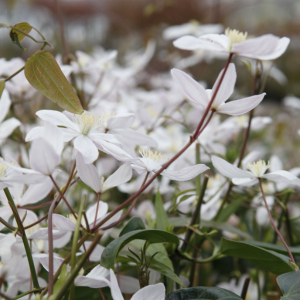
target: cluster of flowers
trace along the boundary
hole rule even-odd
[[[77,51],[75,60],[69,65],[59,64],[66,77],[76,76],[77,85],[81,87],[86,109],[81,115],[44,109],[36,112],[37,124],[26,124],[26,119],[20,120],[13,118],[5,119],[11,107],[11,98],[26,100],[31,99],[35,92],[22,73],[8,81],[0,99],[0,135],[1,151],[0,170],[1,230],[0,237],[1,275],[7,283],[7,287],[1,286],[2,292],[13,298],[19,292],[27,292],[30,288],[31,275],[21,237],[6,230],[17,227],[17,221],[10,218],[17,212],[12,210],[5,190],[9,190],[32,245],[33,260],[38,271],[41,265],[49,272],[49,230],[43,216],[35,213],[32,205],[48,197],[53,197],[53,188],[58,194],[70,175],[67,171],[74,165],[76,174],[71,185],[75,185],[81,180],[96,193],[86,210],[86,219],[82,219],[82,226],[86,231],[109,226],[121,219],[123,210],[106,220],[112,205],[100,200],[103,192],[116,187],[122,192],[133,194],[159,173],[163,176],[161,180],[156,179],[144,190],[155,193],[158,188],[161,194],[168,196],[175,190],[170,181],[189,181],[210,168],[204,164],[196,164],[195,146],[191,146],[170,166],[164,167],[168,159],[180,151],[181,147],[191,139],[201,145],[201,160],[207,164],[211,163],[220,174],[210,177],[205,196],[206,203],[202,207],[203,218],[210,219],[215,216],[220,205],[219,201],[227,187],[226,178],[231,178],[234,185],[251,186],[262,178],[278,183],[269,189],[283,190],[287,186],[300,186],[300,168],[295,168],[289,172],[281,170],[279,159],[273,155],[270,165],[259,159],[262,153],[255,151],[246,156],[239,168],[223,159],[226,153],[226,146],[248,123],[248,117],[243,115],[260,104],[266,93],[226,102],[234,92],[237,75],[234,63],[229,63],[220,73],[211,89],[207,89],[183,71],[176,69],[171,70],[172,77],[168,75],[159,75],[149,80],[142,71],[155,52],[155,43],[151,41],[142,55],[132,55],[126,67],[120,67],[116,62],[117,52],[97,49],[90,55]],[[193,36],[183,36],[174,42],[175,47],[188,50],[214,51],[232,56],[237,55],[257,60],[274,60],[284,53],[289,43],[289,38],[279,38],[270,34],[247,40],[247,35],[228,28],[224,34],[204,34],[197,38]],[[138,279],[119,275],[118,283],[113,270],[108,270],[98,265],[87,274],[78,276],[74,285],[95,288],[109,286],[114,300],[124,299],[121,292],[135,294],[131,299],[164,300],[166,290],[161,282],[139,290]],[[71,186],[63,197],[69,209],[69,217],[58,214],[52,214],[53,247],[60,250],[69,243],[76,226],[76,215],[72,208],[81,195],[74,197]],[[145,200],[131,213],[149,221],[156,217],[151,201]],[[8,76],[24,64],[20,58],[9,61],[1,60],[1,76]],[[191,212],[196,194],[191,193],[177,204],[178,210],[184,213]],[[28,144],[15,145],[9,138],[17,127],[26,140],[31,145],[28,153]],[[251,130],[259,130],[273,121],[267,117],[253,117]],[[262,205],[257,211],[257,221],[262,225],[267,222],[267,211]],[[99,262],[104,247],[98,244],[89,259],[94,262]],[[55,253],[53,260],[55,274],[64,259]],[[179,189],[194,188],[194,183],[178,183]],[[147,81],[152,90],[146,91],[139,87]],[[166,38],[175,38],[170,29],[164,33]],[[39,277],[39,286],[46,287],[48,282]],[[232,116],[222,122],[218,113]],[[136,146],[146,146],[137,154]],[[275,199],[269,196],[268,202],[271,206]],[[256,203],[260,203],[261,196],[257,195]],[[167,155],[149,149],[156,148]],[[133,170],[138,175],[132,180]],[[204,123],[197,128],[202,117]],[[90,242],[85,242],[84,246],[89,248]],[[157,281],[152,271],[153,283]],[[265,174],[269,167],[272,172]],[[106,230],[104,234],[108,235],[110,231]],[[166,208],[172,204],[168,201]]]

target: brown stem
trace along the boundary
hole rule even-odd
[[[225,76],[227,70],[230,62],[232,58],[233,54],[234,53],[230,53],[227,61],[223,72],[219,81],[214,92],[208,105],[193,135],[194,140],[195,139],[199,136],[198,133],[200,130],[203,124],[205,119],[208,114],[211,107],[215,99],[221,85]]]
[[[97,194],[97,203],[95,217],[93,227],[95,227],[97,219],[99,205],[101,192],[100,192],[98,193]]]
[[[258,178],[261,191],[264,202],[269,216],[271,222],[274,229],[275,230],[287,251],[289,255],[290,259],[291,262],[295,264],[295,261],[291,252],[289,248],[281,234],[277,228],[277,227],[273,219],[266,200],[262,185],[262,182],[260,178]]]
[[[246,299],[246,297],[250,281],[250,277],[247,277],[244,282],[243,289],[242,288],[241,298],[244,300]]]

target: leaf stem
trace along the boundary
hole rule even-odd
[[[264,202],[269,216],[271,222],[274,229],[275,230],[287,251],[289,255],[290,259],[290,261],[294,264],[296,264],[292,254],[289,248],[281,234],[277,228],[277,227],[273,219],[267,203],[263,189],[262,184],[261,178],[258,178],[259,182],[259,184],[261,191]]]
[[[39,290],[39,285],[35,268],[30,248],[29,244],[24,227],[21,220],[17,209],[8,188],[4,188],[4,191],[10,205],[14,214],[19,230],[22,235],[22,239],[24,246],[29,266],[33,283],[34,287]]]

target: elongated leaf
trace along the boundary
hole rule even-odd
[[[137,217],[132,217],[124,227],[120,233],[119,236],[120,237],[125,234],[132,231],[137,230],[147,229],[145,227],[145,225],[141,218]]]
[[[10,37],[13,43],[17,44],[21,49],[25,51],[26,49],[20,43],[26,36],[26,35],[12,28],[10,32]],[[29,23],[25,22],[21,22],[14,25],[14,27],[18,28],[19,29],[28,34],[31,31],[32,27]]]
[[[221,213],[218,218],[217,221],[224,222],[226,222],[232,214],[234,214],[238,209],[241,205],[243,201],[242,199],[237,199],[226,206],[221,212]]]
[[[261,268],[266,269],[273,273],[277,274],[281,274],[292,271],[294,270],[292,265],[289,262],[289,257],[283,255],[273,251],[264,249],[257,246],[252,245],[246,242],[238,242],[229,240],[222,238],[220,253],[227,255],[236,257],[244,259],[255,264]]]
[[[157,191],[155,201],[156,219],[156,228],[162,230],[167,230],[165,229],[169,226],[168,217],[164,208],[162,198],[160,193],[158,189]]]
[[[106,268],[113,268],[115,260],[120,250],[127,244],[131,241],[137,239],[141,240],[145,240],[150,243],[172,243],[179,244],[179,240],[177,236],[170,233],[158,230],[148,229],[150,230],[137,230],[129,232],[116,239],[107,245],[101,256],[101,260],[100,265]]]
[[[48,52],[44,52],[35,54],[28,59],[25,65],[25,75],[30,84],[40,92],[44,95],[62,108],[72,113],[81,114],[83,111],[80,101],[77,96],[72,87],[62,72],[59,66],[53,56]]]
[[[277,277],[277,282],[281,290],[283,295],[280,300],[299,300],[300,298],[300,271],[296,271],[298,272],[291,272],[284,274],[281,275]]]
[[[2,95],[2,94],[5,87],[5,80],[1,80],[3,81],[0,81],[0,100]]]
[[[165,300],[222,300],[242,300],[239,296],[234,293],[224,289],[216,287],[195,287],[191,288],[181,289],[170,293],[166,296]]]
[[[260,247],[266,249],[270,250],[283,254],[288,255],[288,253],[285,247],[284,246],[276,245],[268,243],[261,242],[255,241],[247,241],[246,243]],[[295,255],[300,255],[300,247],[289,247],[290,251]]]

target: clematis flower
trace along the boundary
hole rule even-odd
[[[212,155],[212,162],[215,168],[225,177],[232,178],[232,182],[237,185],[247,186],[251,186],[258,182],[258,178],[264,178],[273,181],[277,182],[281,182],[298,185],[300,180],[294,175],[289,172],[282,170],[280,170],[266,174],[265,175],[266,170],[271,166],[264,161],[260,160],[256,162],[247,164],[247,167],[249,171],[247,171],[240,169],[221,158]]]
[[[290,39],[286,37],[280,38],[271,34],[267,34],[259,37],[247,40],[247,33],[243,33],[236,30],[231,30],[227,28],[224,34],[207,34],[203,35],[198,38],[189,35],[181,37],[173,42],[174,46],[180,49],[189,50],[203,49],[208,50],[226,53],[233,53],[242,56],[260,60],[274,60],[283,54],[288,46],[290,41]]]
[[[161,163],[167,158],[158,152],[154,152],[151,150],[146,151],[144,150],[139,153],[143,156],[140,158],[132,158],[131,163],[132,168],[136,170],[139,174],[143,174],[149,172],[150,177],[162,167]],[[206,165],[202,164],[198,164],[193,166],[188,167],[178,170],[172,170],[168,169],[161,172],[161,175],[166,177],[172,180],[182,181],[186,181],[191,179],[195,177],[209,169]]]
[[[154,285],[149,285],[141,289],[134,294],[131,298],[131,300],[164,300],[165,298],[165,288],[163,284],[159,283]],[[112,269],[110,269],[110,285],[111,293],[113,300],[124,300],[120,289],[118,283],[117,279]]]
[[[100,149],[105,152],[105,146],[110,146],[110,150],[114,146],[119,149],[119,147],[111,144],[119,144],[119,142],[113,135],[102,133],[103,126],[101,122],[100,116],[86,111],[80,115],[74,114],[67,114],[71,117],[68,119],[67,115],[57,111],[45,110],[41,110],[35,113],[45,121],[57,126],[64,126],[59,128],[63,134],[65,143],[74,139],[74,148],[81,153],[84,158],[85,163],[89,164],[95,161],[98,157],[98,146],[104,146]],[[40,136],[43,128],[35,129],[35,132],[31,132],[29,138],[32,139],[34,135]],[[112,154],[111,152],[107,152],[108,154]]]
[[[231,115],[240,115],[250,111],[254,108],[264,99],[265,93],[225,103],[233,92],[236,80],[236,72],[235,67],[233,63],[231,63],[228,68],[217,94],[212,104],[211,109],[219,113]],[[194,103],[200,105],[204,110],[207,107],[213,94],[217,87],[223,73],[224,69],[220,73],[212,89],[213,90],[205,90],[201,85],[188,75],[184,72],[177,69],[172,69],[171,73],[174,79],[179,86],[181,90],[188,99]]]
[[[100,176],[96,167],[92,164],[85,164],[82,156],[79,152],[76,157],[76,166],[79,176],[82,181],[93,189],[96,193],[100,193],[105,191],[116,186],[118,186],[126,182],[131,179],[132,175],[132,169],[129,163],[124,163],[121,167],[105,180]]]

